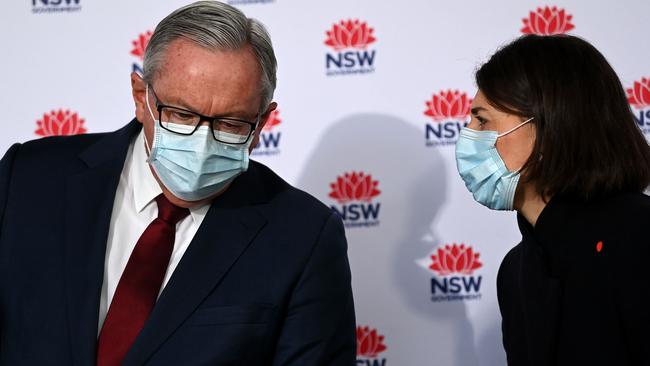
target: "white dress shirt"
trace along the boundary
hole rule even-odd
[[[105,257],[103,282],[100,301],[98,334],[101,329],[118,283],[130,256],[140,236],[151,222],[157,217],[158,209],[154,198],[163,192],[154,177],[147,162],[147,155],[144,145],[144,134],[142,130],[131,143],[128,150],[116,193],[112,213]],[[206,204],[199,207],[190,208],[190,214],[177,224],[174,247],[159,294],[167,283],[198,229],[210,206]]]

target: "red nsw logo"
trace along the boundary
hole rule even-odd
[[[153,33],[151,31],[147,31],[139,35],[137,39],[132,41],[133,48],[130,53],[132,55],[138,57],[141,61],[144,60],[145,52],[148,44],[151,38]]]
[[[479,260],[479,253],[473,251],[472,247],[466,246],[463,244],[457,245],[455,242],[452,246],[448,244],[441,248],[438,248],[435,254],[431,255],[432,262],[428,268],[443,276],[457,273],[465,275],[472,275],[475,270],[482,267],[482,264]]]
[[[37,129],[35,132],[37,135],[45,137],[50,136],[63,136],[81,134],[85,133],[87,131],[84,125],[85,121],[82,117],[81,119],[76,112],[72,112],[69,110],[58,109],[60,110],[53,110],[49,113],[45,113],[41,119],[37,120]]]
[[[279,110],[275,109],[277,110],[272,111],[268,118],[267,122],[266,123],[263,128],[264,129],[262,130],[267,132],[273,130],[276,126],[280,125],[282,121],[279,117]]]
[[[627,89],[627,95],[629,103],[635,108],[642,109],[650,106],[650,78],[643,78],[639,81],[635,81],[632,88]]]
[[[548,35],[563,34],[575,28],[571,21],[572,19],[572,15],[567,14],[564,9],[559,9],[555,6],[551,7],[547,6],[543,8],[539,8],[535,11],[531,11],[528,18],[523,19],[524,26],[521,30],[522,33],[527,34],[533,34],[545,36]]]
[[[342,176],[338,176],[336,182],[330,184],[331,190],[329,197],[336,199],[339,203],[344,204],[353,201],[360,201],[369,202],[381,193],[378,189],[379,181],[373,180],[370,174],[366,174],[362,172],[350,172],[345,174]]]
[[[342,20],[338,23],[333,25],[331,30],[326,31],[327,38],[325,44],[336,51],[340,51],[346,49],[354,49],[365,50],[368,45],[376,41],[376,39],[373,35],[374,29],[368,26],[366,22],[359,21],[358,19],[350,19],[346,20]]]
[[[384,352],[387,348],[384,343],[384,336],[379,334],[376,329],[371,329],[366,326],[364,327],[358,326],[356,331],[357,343],[357,357],[376,358],[380,352]]]
[[[465,120],[470,114],[472,99],[468,97],[466,93],[451,89],[446,91],[441,91],[437,94],[434,94],[430,100],[426,102],[427,110],[423,113],[427,116],[431,117],[434,121],[455,120]]]

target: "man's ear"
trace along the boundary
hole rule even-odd
[[[130,76],[131,78],[132,94],[135,105],[135,114],[137,119],[141,124],[145,119],[147,114],[146,97],[146,83],[138,73],[132,72]]]
[[[259,144],[260,134],[262,130],[266,124],[271,114],[277,107],[277,103],[273,102],[269,104],[269,105],[264,113],[260,117],[260,121],[255,131],[254,130],[253,140],[249,148],[249,154]]]

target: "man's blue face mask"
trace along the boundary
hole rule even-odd
[[[520,176],[520,171],[509,171],[495,146],[497,139],[507,135],[530,122],[534,118],[530,118],[514,128],[501,134],[494,131],[478,131],[466,127],[461,130],[456,147],[456,159],[458,171],[466,186],[477,202],[491,209],[498,210],[513,210],[515,192]]]
[[[253,139],[252,135],[245,144],[237,145],[226,144],[214,140],[209,126],[199,126],[192,135],[182,135],[163,129],[151,110],[149,102],[148,84],[146,90],[146,100],[147,108],[154,122],[154,132],[152,145],[150,150],[145,137],[145,142],[149,155],[148,161],[165,187],[176,197],[186,201],[198,201],[209,197],[221,191],[240,174],[247,170],[249,162],[249,147]],[[195,127],[174,124],[174,130],[186,129],[189,134]],[[228,134],[221,131],[222,136]],[[169,122],[162,121],[168,126]]]

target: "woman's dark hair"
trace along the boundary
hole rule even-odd
[[[567,35],[545,36],[528,35],[519,38],[496,52],[476,73],[476,83],[491,105],[502,111],[526,118],[535,117],[532,121],[536,129],[536,141],[532,152],[522,171],[522,180],[535,184],[537,192],[545,197],[561,194],[569,194],[586,200],[622,191],[643,191],[650,183],[650,147],[635,121],[620,80],[603,55],[589,43],[577,37]]]

